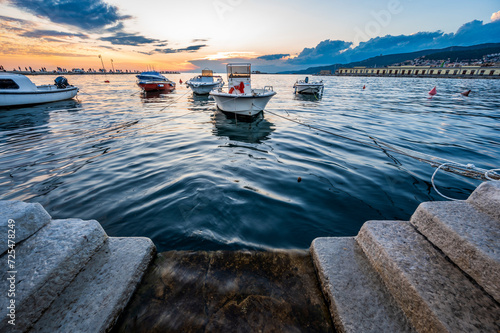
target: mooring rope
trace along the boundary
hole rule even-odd
[[[398,148],[385,143],[378,139],[372,136],[368,137],[374,141],[374,143],[372,143],[360,140],[317,127],[298,120],[292,119],[268,110],[266,112],[281,118],[301,125],[319,131],[344,139],[352,141],[362,145],[384,150],[403,155],[429,164],[433,167],[437,167],[431,180],[433,182],[435,175],[440,169],[460,175],[481,180],[500,180],[500,174],[496,173],[499,169],[493,169],[489,170],[478,168],[472,164],[463,164],[436,157],[428,154],[410,151],[410,152],[405,151],[401,148]],[[441,194],[434,186],[438,194],[448,199],[452,199]],[[287,110],[283,110],[288,114],[289,114]],[[419,154],[424,157],[416,156]]]

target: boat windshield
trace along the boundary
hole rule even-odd
[[[227,67],[227,71],[229,78],[250,78],[251,74],[251,65],[249,64],[228,64]]]
[[[212,77],[213,75],[213,71],[211,70],[204,69],[206,70],[202,70],[202,76],[205,77]]]

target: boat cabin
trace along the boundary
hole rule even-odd
[[[251,63],[235,63],[233,64],[227,64],[228,85],[229,89],[233,89],[234,93],[247,94],[251,93]]]
[[[37,87],[30,79],[23,75],[17,74],[0,74],[0,90],[13,90],[32,91],[36,91]]]

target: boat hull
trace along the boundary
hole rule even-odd
[[[254,116],[258,114],[265,109],[266,106],[269,101],[276,93],[272,91],[259,95],[239,95],[212,91],[210,94],[215,100],[217,107],[221,110],[225,112],[233,113],[237,115],[248,116]]]
[[[210,84],[200,84],[202,85],[190,84],[188,83],[187,85],[192,89],[193,93],[197,94],[198,95],[208,95],[211,91],[219,86],[219,84],[218,83]]]
[[[323,85],[304,85],[296,84],[295,87],[295,92],[301,94],[318,94],[322,93],[323,89]]]
[[[139,82],[138,85],[142,89],[147,92],[156,91],[165,91],[169,92],[175,90],[175,85],[174,83],[164,82]]]
[[[36,91],[22,92],[8,92],[0,91],[0,107],[4,107],[39,104],[47,103],[65,100],[70,99],[76,96],[78,92],[78,87],[70,87],[62,89],[56,89],[54,86],[54,89],[41,89]]]

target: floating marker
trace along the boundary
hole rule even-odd
[[[180,79],[179,82],[181,85],[183,83],[182,79]]]
[[[109,80],[105,80],[104,83],[110,83],[110,81]]]
[[[429,90],[429,95],[433,96],[437,94],[436,85],[430,92]]]
[[[364,89],[367,87],[364,85],[363,88]]]
[[[463,92],[460,94],[464,96],[469,96],[469,94],[471,91],[472,90],[468,90]]]

